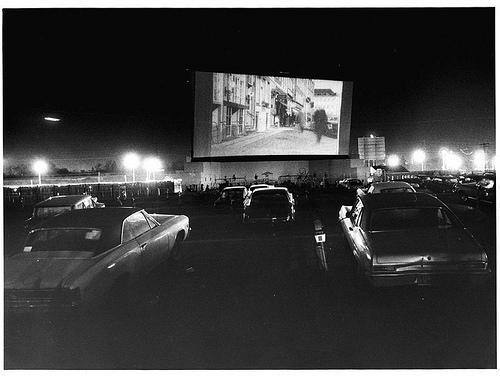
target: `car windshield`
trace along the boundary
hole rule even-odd
[[[35,215],[35,217],[41,218],[45,218],[47,217],[56,215],[61,213],[66,212],[71,210],[71,206],[59,206],[57,207],[40,207],[36,208]]]
[[[36,230],[29,234],[24,249],[25,252],[54,251],[84,252],[91,252],[95,254],[101,253],[113,246],[106,238],[102,229],[92,228],[56,228],[54,229],[44,229]]]
[[[410,230],[420,228],[449,228],[455,225],[450,214],[444,208],[436,207],[424,208],[401,208],[379,209],[374,211],[371,216],[370,227],[370,231],[391,231]]]

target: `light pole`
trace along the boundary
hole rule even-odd
[[[162,165],[161,160],[155,157],[149,157],[144,160],[143,165],[144,168],[147,172],[147,181],[151,180],[150,179],[151,174],[152,172],[153,180],[155,180],[155,172],[161,170]]]
[[[421,149],[418,149],[413,152],[413,162],[419,164],[421,164],[421,171],[424,171],[424,162],[426,158],[426,156],[425,152]]]
[[[449,152],[447,148],[443,148],[440,150],[440,154],[442,159],[442,170],[446,170],[447,168],[446,163],[447,157]]]
[[[123,163],[126,169],[131,170],[132,170],[133,180],[134,184],[135,182],[135,170],[140,164],[140,157],[135,153],[131,152],[131,153],[126,154],[123,159]]]
[[[36,160],[33,164],[33,168],[34,172],[38,174],[38,184],[41,185],[41,175],[47,172],[48,170],[48,163],[43,160]]]

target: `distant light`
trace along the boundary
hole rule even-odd
[[[486,155],[484,151],[485,150],[478,150],[474,152],[473,158],[473,162],[474,170],[483,171],[485,170],[486,162]]]
[[[449,150],[446,154],[445,161],[445,165],[447,170],[459,170],[463,163],[463,159],[457,154],[450,151]]]
[[[144,160],[143,165],[144,169],[145,169],[150,172],[160,171],[162,167],[162,163],[161,162],[158,158],[154,157],[149,157]]]
[[[44,117],[44,120],[54,122],[58,122],[62,120],[60,118],[50,117]]]
[[[400,165],[400,160],[399,156],[395,155],[389,155],[387,159],[387,163],[389,167],[396,167]]]
[[[370,138],[374,138],[376,137],[372,134],[370,134]]]
[[[133,170],[139,167],[140,163],[140,157],[135,153],[129,153],[124,156],[123,161],[123,165],[124,165],[126,169]]]
[[[33,171],[38,174],[43,174],[47,172],[49,167],[47,163],[43,160],[36,160],[33,164]]]
[[[422,163],[425,161],[426,157],[426,155],[424,151],[420,149],[418,149],[413,152],[413,161],[416,163]]]

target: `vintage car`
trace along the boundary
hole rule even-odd
[[[186,239],[190,230],[188,217],[181,215],[172,215],[150,214],[141,209],[120,207],[95,210],[76,210],[63,213],[48,219],[33,229],[28,235],[22,252],[17,253],[5,260],[5,308],[10,309],[39,309],[85,307],[99,307],[103,302],[120,301],[127,296],[128,289],[134,286],[146,274],[171,256],[175,257],[176,245]]]
[[[269,222],[274,223],[279,222],[284,223],[294,221],[295,217],[295,202],[292,194],[284,187],[274,187],[270,188],[263,188],[255,189],[247,198],[244,203],[243,223],[252,223]]]
[[[247,194],[247,189],[243,186],[233,186],[224,188],[219,196],[214,203],[214,209],[228,209],[235,210],[243,208],[243,202]]]
[[[409,183],[401,181],[388,181],[386,182],[380,182],[372,183],[367,192],[368,194],[389,193],[402,193],[406,192],[412,193],[416,192],[415,190]]]
[[[355,258],[355,281],[361,285],[382,286],[413,285],[443,285],[460,282],[472,283],[484,281],[490,274],[487,255],[484,250],[448,207],[434,196],[424,193],[383,193],[370,195],[359,196],[354,207],[342,206],[339,213],[339,219],[348,244]]]
[[[101,208],[105,206],[103,203],[99,203],[96,198],[89,195],[64,195],[60,196],[53,196],[34,205],[32,216],[24,222],[26,231],[31,229],[44,220],[52,216],[68,211],[80,209],[95,208]]]

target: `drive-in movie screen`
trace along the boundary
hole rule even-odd
[[[193,153],[194,158],[223,157],[301,155],[338,155],[347,154],[351,111],[352,82],[319,79],[212,72],[195,72],[195,95]]]

